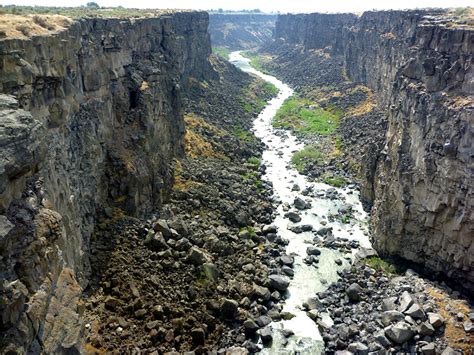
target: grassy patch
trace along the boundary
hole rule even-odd
[[[272,84],[264,81],[260,79],[254,79],[250,85],[242,89],[241,95],[238,99],[242,106],[244,110],[248,113],[259,113],[266,106],[267,102],[266,100],[277,95],[279,90]]]
[[[386,260],[384,260],[378,257],[370,257],[372,258],[365,259],[365,263],[370,267],[378,271],[382,271],[389,274],[401,274],[404,270],[400,267]]]
[[[229,56],[231,51],[228,48],[224,47],[212,47],[212,50],[213,54],[214,54],[225,60],[229,60]]]
[[[255,229],[251,226],[248,226],[240,228],[240,232],[247,231],[249,233],[250,237],[255,237],[256,235]]]
[[[323,160],[323,154],[316,147],[312,146],[307,146],[303,149],[293,154],[291,161],[293,165],[299,172],[303,172],[305,168],[308,164],[322,164]]]
[[[248,163],[253,165],[257,167],[259,167],[261,164],[261,159],[260,159],[257,157],[251,157],[248,159]]]
[[[295,96],[293,96],[286,100],[275,116],[273,123],[273,127],[287,128],[291,128],[304,134],[316,134],[327,135],[333,133],[339,125],[340,112],[335,111],[333,112],[317,107],[315,103],[309,100]]]
[[[245,51],[240,53],[246,58],[250,59],[250,65],[257,70],[267,74],[270,74],[270,70],[268,68],[268,64],[271,60],[271,58],[266,56],[258,55],[251,51]]]
[[[259,176],[258,172],[254,171],[247,171],[242,177],[242,178],[244,182],[251,181],[257,189],[259,192],[263,191],[263,183]]]
[[[235,127],[232,132],[233,136],[240,140],[244,141],[245,142],[251,142],[255,140],[256,139],[254,135],[251,132],[240,127]]]
[[[263,91],[267,94],[274,96],[275,96],[279,93],[279,89],[276,86],[269,82],[264,82],[262,86]]]
[[[326,176],[323,181],[327,184],[336,187],[344,187],[347,183],[345,179],[341,177],[337,176],[333,177]]]

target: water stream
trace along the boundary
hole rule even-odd
[[[316,230],[322,227],[332,227],[335,238],[345,238],[358,241],[364,247],[370,247],[367,229],[367,214],[363,211],[358,192],[354,185],[343,188],[335,188],[323,183],[309,182],[306,176],[300,174],[289,163],[294,152],[302,149],[305,145],[292,134],[272,127],[272,119],[285,100],[293,94],[293,90],[275,77],[264,74],[250,66],[249,61],[237,51],[230,54],[230,62],[245,72],[252,73],[273,84],[280,90],[278,96],[270,101],[254,122],[254,134],[265,143],[267,148],[263,153],[262,162],[267,168],[263,179],[272,183],[276,199],[281,201],[277,211],[277,216],[273,224],[277,226],[279,234],[289,241],[286,252],[295,258],[294,269],[295,273],[288,290],[289,296],[284,302],[283,311],[295,314],[293,319],[270,323],[273,330],[273,341],[271,347],[263,349],[262,354],[316,354],[324,352],[324,344],[316,323],[307,316],[306,312],[301,309],[302,303],[317,293],[325,290],[330,283],[338,279],[337,271],[349,266],[347,255],[328,248],[321,248],[320,261],[317,268],[302,261],[307,255],[306,250],[314,238],[313,232],[305,232],[297,234],[287,229],[291,223],[284,215],[284,202],[292,205],[296,196],[310,201],[312,207],[301,212],[301,225],[310,224]],[[347,224],[338,220],[328,219],[328,216],[337,214],[339,208],[344,205],[351,205],[354,218]],[[338,192],[336,200],[327,198],[325,193],[334,189]],[[287,339],[282,334],[281,329],[293,330],[294,335]],[[306,188],[312,189],[309,195],[303,196],[301,192]],[[344,262],[340,266],[335,263],[336,258]],[[298,192],[294,189],[295,184],[301,188]]]

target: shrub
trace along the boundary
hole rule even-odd
[[[315,165],[313,164],[319,165],[323,163],[323,155],[316,147],[312,146],[306,146],[305,148],[293,154],[291,161],[293,165],[299,172],[303,172],[305,169],[308,164]]]
[[[23,25],[18,25],[16,26],[16,30],[17,30],[23,34],[23,35],[28,36],[29,36],[30,32],[30,28],[28,26],[21,24]]]

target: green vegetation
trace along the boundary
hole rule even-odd
[[[254,135],[249,131],[244,129],[241,127],[235,127],[232,133],[237,139],[247,142],[251,142],[255,140],[256,139]]]
[[[212,47],[213,54],[214,54],[225,60],[229,60],[229,56],[231,51],[228,48],[224,47]]]
[[[371,257],[369,258],[364,260],[365,263],[372,268],[378,271],[382,271],[389,274],[399,274],[403,273],[404,269],[399,266],[387,260],[384,260],[378,257]]]
[[[269,69],[268,68],[268,63],[269,59],[261,55],[259,55],[252,51],[244,51],[240,53],[245,57],[249,59],[250,59],[250,65],[257,70],[258,70],[264,73],[269,74],[271,73]]]
[[[276,96],[279,90],[272,84],[264,81],[260,79],[255,79],[257,80],[252,81],[250,85],[242,89],[242,95],[238,99],[242,106],[244,110],[248,113],[258,113],[266,106],[267,102],[262,98],[267,98]]]
[[[261,164],[261,160],[257,157],[251,157],[248,159],[248,163],[253,165],[257,167],[259,167]]]
[[[250,237],[255,237],[256,235],[255,229],[251,226],[250,225],[245,227],[240,228],[240,232],[247,231],[249,233]]]
[[[304,134],[316,134],[327,135],[333,133],[339,125],[339,120],[342,115],[340,111],[334,109],[330,111],[316,106],[314,102],[297,96],[293,96],[286,100],[275,116],[273,123],[273,127],[291,128]]]
[[[323,156],[321,152],[314,146],[305,146],[305,148],[293,154],[291,161],[293,165],[299,172],[303,172],[305,168],[308,164],[315,164],[319,165],[323,163]]]
[[[344,187],[347,183],[345,179],[339,176],[332,177],[326,176],[323,181],[327,184],[336,187]]]
[[[279,90],[276,86],[269,82],[264,82],[262,86],[262,88],[265,94],[266,94],[274,96],[278,95],[279,91]]]

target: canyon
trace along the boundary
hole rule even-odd
[[[472,177],[473,95],[473,28],[468,26],[449,26],[449,20],[436,19],[437,12],[366,12],[360,17],[353,15],[325,15],[317,14],[279,16],[274,38],[307,52],[321,49],[341,62],[340,66],[351,81],[365,85],[374,92],[378,108],[382,109],[387,121],[387,132],[378,142],[374,141],[361,158],[362,181],[362,199],[372,207],[373,241],[376,249],[383,254],[396,255],[454,279],[472,291],[474,286],[473,203]],[[294,83],[301,76],[293,76]]]
[[[248,353],[312,349],[316,352],[346,350],[356,354],[388,350],[451,354],[472,345],[472,309],[464,297],[474,292],[473,142],[474,128],[474,26],[439,11],[422,10],[334,14],[267,15],[263,14],[209,14],[199,11],[168,11],[139,18],[87,18],[45,17],[52,31],[35,36],[20,34],[0,39],[0,267],[1,353],[82,353],[131,352],[168,353]],[[301,135],[295,128],[273,129],[271,120],[292,90],[312,103],[308,110],[322,109],[342,115],[333,135]],[[301,170],[293,167],[291,155],[306,145],[319,146],[328,157],[323,165],[314,163]],[[378,254],[411,269],[396,277],[358,260]],[[237,51],[231,54],[234,63],[252,76],[211,54],[213,45],[243,51],[271,77],[249,67]],[[314,337],[301,336],[293,318],[306,322]],[[308,287],[309,300],[298,299],[298,287]],[[344,186],[328,186],[340,176],[348,183]],[[395,334],[410,332],[405,341]],[[370,212],[370,230],[364,226]],[[349,319],[349,331],[342,326]]]

